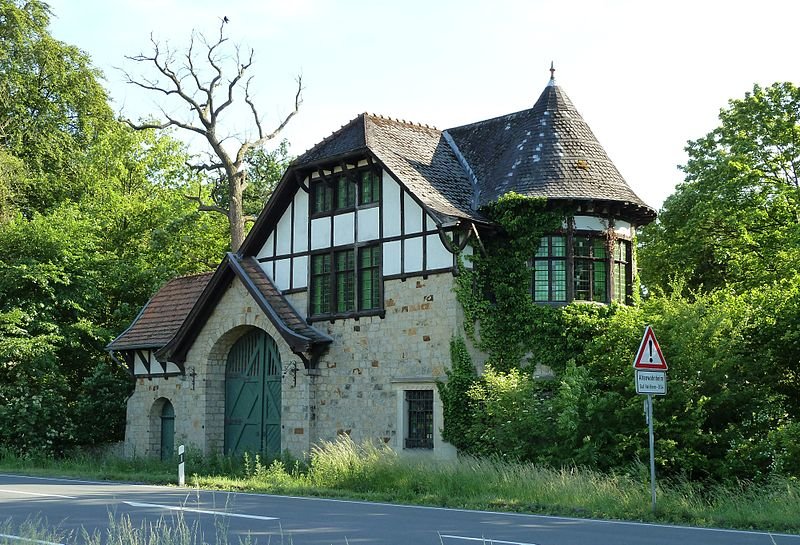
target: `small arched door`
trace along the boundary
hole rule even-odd
[[[281,449],[281,364],[278,349],[274,340],[262,330],[256,329],[246,334],[236,342],[229,352],[226,365],[225,431],[224,435],[225,453],[234,456],[239,456],[246,452],[261,453],[268,457],[279,457]]]
[[[174,435],[175,415],[174,408],[170,401],[165,400],[160,413],[161,427],[160,450],[162,460],[167,460],[171,458],[174,452]]]

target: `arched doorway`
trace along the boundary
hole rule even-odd
[[[239,456],[246,452],[261,453],[268,457],[280,456],[281,446],[281,366],[280,357],[276,343],[270,336],[260,329],[256,329],[246,334],[235,343],[228,354],[225,376],[225,415],[224,444],[225,454]]]
[[[160,430],[160,454],[162,460],[167,460],[171,458],[174,452],[174,437],[175,415],[174,408],[170,401],[164,400],[160,416],[161,423]]]

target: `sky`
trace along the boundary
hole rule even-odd
[[[252,90],[266,129],[273,127],[292,109],[297,75],[302,75],[304,90],[300,112],[281,135],[290,141],[292,154],[300,154],[361,113],[369,112],[446,129],[532,107],[548,81],[550,63],[554,61],[556,82],[567,93],[632,189],[656,210],[683,178],[677,166],[686,162],[685,143],[703,136],[717,126],[719,110],[757,85],[800,80],[796,26],[800,16],[800,3],[793,0],[728,1],[496,0],[405,0],[401,1],[323,0],[48,0],[53,12],[51,35],[85,51],[102,72],[116,112],[133,119],[158,114],[162,98],[127,84],[121,68],[139,76],[148,73],[124,56],[152,52],[151,37],[179,51],[186,49],[192,30],[216,38],[223,17],[230,19],[223,29],[232,41],[255,51]],[[235,112],[228,121],[232,135],[252,136],[251,118]]]

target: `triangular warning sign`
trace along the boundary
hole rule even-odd
[[[667,370],[668,367],[664,358],[657,340],[651,326],[647,325],[640,346],[635,357],[633,366],[635,369],[650,370]]]

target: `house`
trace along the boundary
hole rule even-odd
[[[436,387],[449,365],[449,340],[463,331],[463,313],[453,293],[458,254],[471,255],[476,239],[493,228],[480,208],[509,192],[545,198],[572,211],[561,229],[543,238],[538,248],[531,248],[533,272],[531,295],[536,302],[559,305],[573,300],[626,301],[631,295],[633,263],[631,243],[636,227],[652,221],[656,213],[629,188],[563,90],[551,79],[531,109],[442,131],[432,127],[363,113],[293,161],[239,251],[227,255],[213,273],[177,278],[166,284],[149,302],[128,329],[107,346],[109,351],[124,358],[137,383],[128,403],[126,450],[131,455],[168,456],[179,441],[207,452],[238,454],[252,450],[275,456],[287,449],[297,456],[307,452],[315,442],[347,434],[355,440],[376,439],[393,446],[450,458],[455,450],[441,439],[442,409]]]

